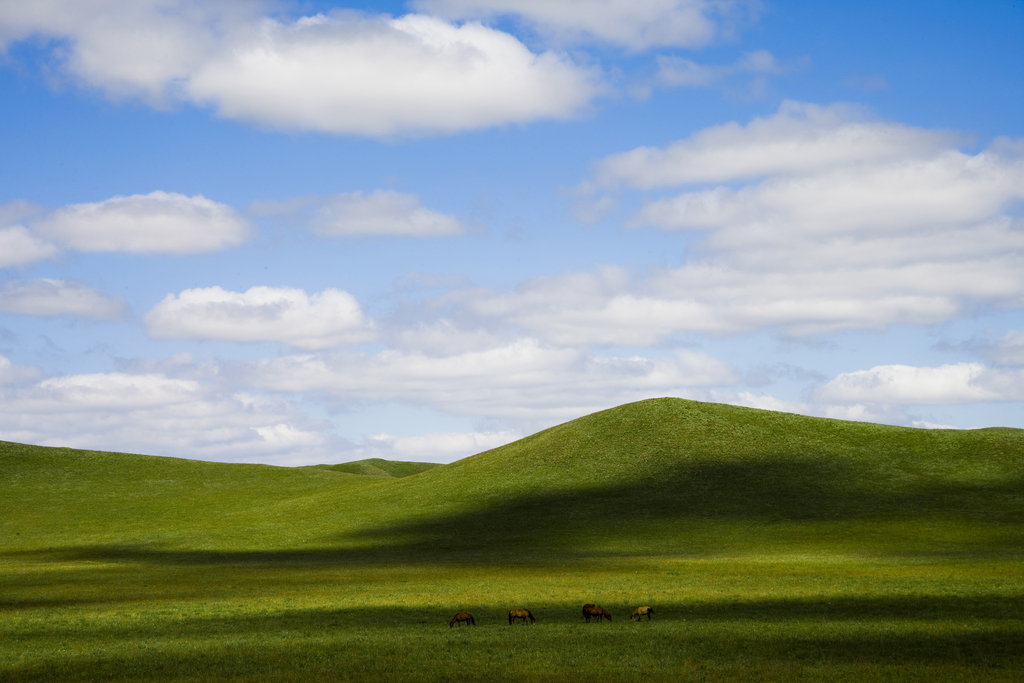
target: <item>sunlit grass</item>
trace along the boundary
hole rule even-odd
[[[764,680],[787,680],[816,670],[840,677],[888,680],[898,671],[912,680],[1013,680],[1024,663],[1021,582],[1018,564],[899,563],[852,557],[771,559],[734,557],[709,560],[642,558],[556,566],[490,566],[344,567],[316,565],[218,565],[197,567],[75,562],[21,562],[4,566],[4,620],[1,646],[5,680],[359,680],[364,676],[382,680],[485,680],[506,669],[550,681],[574,671],[599,680],[638,680],[642,674],[663,680],[701,671],[706,680],[739,680],[743,670]],[[578,606],[595,600],[614,614],[614,622],[584,624]],[[508,626],[507,609],[527,605],[539,619],[535,626]],[[459,609],[472,610],[479,626],[449,629],[447,621]],[[637,624],[627,614],[639,603],[657,605],[655,620]]]
[[[1022,431],[932,432],[827,420],[674,400],[657,400],[592,415],[467,460],[418,473],[366,476],[322,468],[274,468],[0,444],[0,681],[171,681],[467,681],[522,677],[532,680],[881,681],[1019,681],[1024,673],[1024,437]],[[584,624],[579,608],[593,601],[612,612],[613,622]],[[508,626],[507,611],[517,606],[532,609],[538,624]],[[448,622],[460,609],[472,611],[479,626],[449,629]],[[653,622],[630,622],[629,613],[640,604],[655,606]]]

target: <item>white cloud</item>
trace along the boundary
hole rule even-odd
[[[13,226],[40,212],[41,208],[31,203],[24,200],[14,200],[4,204],[0,204],[0,226]]]
[[[53,256],[57,250],[54,245],[39,239],[22,226],[18,225],[12,227],[0,229],[0,268],[26,264]]]
[[[868,119],[856,109],[787,103],[771,118],[709,128],[664,149],[643,148],[604,159],[582,191],[625,184],[644,189],[671,186],[699,186],[672,197],[648,201],[630,223],[701,233],[690,245],[689,260],[678,268],[649,270],[643,278],[612,269],[529,281],[506,293],[472,289],[446,297],[478,317],[514,325],[545,341],[562,344],[604,343],[628,346],[661,343],[675,331],[733,334],[773,328],[787,335],[817,334],[844,329],[883,329],[894,321],[923,326],[955,318],[980,305],[1014,308],[1024,306],[1024,224],[1016,209],[1024,198],[1024,142],[999,139],[973,155],[950,147],[959,136]],[[701,187],[727,180],[731,185]]]
[[[814,396],[821,401],[844,404],[927,405],[1002,400],[1024,400],[1024,370],[998,371],[977,363],[961,363],[933,367],[917,367],[901,365],[878,366],[865,370],[843,373],[816,391]]]
[[[672,300],[639,295],[633,292],[628,273],[621,269],[608,267],[595,274],[573,274],[564,276],[534,279],[523,283],[509,293],[496,293],[482,288],[463,291],[442,298],[442,302],[456,303],[479,318],[506,321],[547,342],[567,346],[594,344],[609,344],[629,347],[655,345],[680,326],[682,321],[708,326],[714,313],[693,300]]]
[[[387,137],[405,133],[449,133],[489,126],[573,116],[599,92],[594,72],[582,70],[555,53],[534,54],[512,36],[471,22],[458,27],[428,16],[410,15],[396,19],[317,16],[288,25],[265,21],[260,32],[221,58],[205,64],[188,82],[188,92],[194,101],[214,103],[221,115],[279,127]]]
[[[133,375],[121,373],[100,373],[49,378],[31,386],[0,391],[0,439],[42,445],[134,452],[221,461],[262,462],[286,465],[332,461],[333,455],[326,436],[315,427],[309,427],[301,414],[287,402],[241,393],[223,395],[196,381],[170,378],[157,374]]]
[[[115,96],[139,95],[158,106],[176,100],[212,105],[221,116],[271,127],[384,137],[405,134],[450,133],[477,128],[574,116],[602,91],[597,71],[573,64],[567,57],[553,52],[534,54],[512,36],[472,22],[457,26],[429,16],[411,15],[395,18],[340,11],[287,21],[263,16],[263,2],[199,2],[190,0],[50,0],[37,3],[6,3],[0,7],[0,43],[9,43],[36,35],[66,40],[59,53],[64,70],[80,81]]]
[[[495,348],[440,357],[391,349],[374,355],[345,353],[288,357],[225,365],[222,376],[238,385],[279,392],[321,394],[337,402],[394,402],[430,407],[451,414],[531,420],[569,419],[633,400],[663,395],[704,396],[703,387],[735,383],[737,377],[729,365],[704,353],[683,350],[663,359],[609,357],[544,346],[531,339],[520,339]]]
[[[52,213],[32,226],[34,230],[44,236],[61,242],[70,248],[85,252],[118,251],[141,253],[193,254],[214,251],[242,244],[250,235],[250,228],[246,220],[229,206],[211,201],[200,195],[189,197],[180,194],[156,191],[146,195],[117,196],[101,202],[69,205]]]
[[[988,150],[972,155],[949,150],[927,159],[903,159],[867,165],[852,164],[795,177],[774,177],[738,190],[724,187],[685,193],[673,198],[648,203],[632,221],[638,225],[652,225],[665,229],[713,229],[708,243],[713,246],[749,245],[756,242],[791,242],[795,237],[872,232],[886,234],[929,228],[966,227],[998,216],[1002,208],[1016,199],[1024,199],[1024,158],[1009,160]]]
[[[813,174],[821,170],[866,163],[918,159],[946,151],[963,137],[947,131],[932,131],[899,124],[872,120],[863,109],[845,104],[825,106],[785,101],[773,117],[756,118],[745,126],[729,123],[704,129],[665,148],[640,147],[628,152],[611,155],[597,163],[594,178],[602,185],[624,184],[643,189],[754,178],[771,175]]]
[[[76,317],[106,320],[116,320],[125,318],[128,314],[128,307],[123,300],[109,297],[98,291],[77,282],[49,279],[37,279],[22,281],[9,281],[0,288],[0,311],[22,315],[39,316],[67,315]]]
[[[408,351],[418,352],[437,357],[449,356],[495,348],[514,341],[514,335],[494,332],[480,326],[461,327],[446,318],[429,323],[423,322],[403,325],[391,331],[388,341],[392,347]]]
[[[545,347],[528,338],[498,348],[434,357],[390,350],[375,354],[343,353],[290,356],[251,362],[195,362],[185,354],[163,361],[124,362],[120,372],[59,376],[32,383],[34,376],[5,376],[7,366],[0,361],[0,379],[20,381],[22,386],[0,386],[0,440],[231,461],[303,464],[344,461],[370,457],[447,462],[508,443],[534,430],[632,400],[667,395],[707,398],[706,386],[737,381],[729,365],[700,352],[682,351],[663,359],[607,357]],[[475,431],[364,435],[361,442],[347,442],[330,435],[329,422],[308,420],[290,401],[266,396],[267,391],[278,395],[299,394],[340,407],[375,402],[428,407],[450,414],[502,421],[505,426]]]
[[[159,372],[130,373],[120,372],[60,376],[39,381],[39,369],[16,366],[0,355],[0,440],[45,445],[140,453],[229,462],[257,462],[290,466],[341,462],[374,457],[408,461],[449,462],[514,441],[525,434],[507,430],[431,433],[415,436],[395,436],[380,434],[363,438],[361,442],[348,442],[329,435],[330,423],[309,420],[290,402],[190,379],[171,377]]]
[[[452,19],[489,18],[504,16],[517,16],[536,27],[539,32],[558,42],[574,42],[582,40],[599,40],[637,51],[659,46],[700,47],[731,31],[736,20],[756,14],[761,2],[719,2],[707,0],[515,0],[414,0],[413,7]]]
[[[0,50],[14,42],[37,36],[67,41],[54,50],[67,72],[82,83],[102,89],[115,96],[140,95],[153,103],[165,103],[169,85],[183,80],[219,47],[220,35],[257,19],[263,3],[226,0],[34,0],[30,2],[0,2]]]
[[[380,434],[369,437],[347,454],[347,458],[355,459],[380,458],[390,460],[424,462],[447,463],[501,446],[524,437],[525,434],[514,431],[496,431],[498,432],[433,433],[417,436],[397,437],[386,434]]]
[[[33,381],[39,377],[41,372],[38,368],[25,366],[19,366],[14,364],[6,357],[0,355],[0,385],[7,385],[20,384]]]
[[[263,202],[256,205],[255,210],[264,213],[300,213],[305,215],[307,226],[315,233],[324,236],[350,237],[388,235],[418,237],[438,237],[460,235],[465,231],[459,219],[424,208],[417,196],[389,190],[377,190],[366,196],[361,192],[341,193],[327,197],[274,204]]]
[[[169,294],[146,315],[144,321],[148,334],[157,338],[179,338],[247,342],[274,341],[302,349],[318,349],[369,341],[375,337],[374,325],[365,318],[357,301],[349,293],[330,288],[310,296],[300,289],[289,288],[253,287],[245,292],[232,292],[216,287],[183,290],[179,295]]]
[[[625,347],[659,345],[675,332],[686,331],[725,335],[775,328],[792,337],[846,329],[881,329],[894,322],[917,325],[933,324],[962,315],[967,308],[966,298],[1009,305],[1019,302],[1024,286],[1024,259],[1019,254],[985,255],[961,262],[895,263],[884,257],[877,263],[841,263],[842,243],[818,250],[797,245],[773,263],[770,250],[755,257],[692,262],[676,269],[652,270],[642,282],[623,276],[609,276],[609,270],[529,280],[508,293],[474,288],[440,299],[492,324],[511,325],[549,343],[562,345],[611,344]],[[997,245],[982,248],[997,253]]]

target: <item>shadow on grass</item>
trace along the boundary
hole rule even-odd
[[[174,565],[242,564],[336,564],[427,563],[454,564],[566,561],[590,557],[590,544],[609,534],[635,538],[639,548],[648,524],[665,522],[737,522],[751,525],[750,539],[756,541],[758,527],[778,523],[847,522],[851,533],[870,531],[873,522],[937,520],[994,524],[1024,533],[1024,481],[971,485],[933,484],[899,485],[865,478],[865,473],[847,464],[793,459],[789,461],[699,463],[682,465],[653,479],[598,489],[540,493],[473,507],[470,500],[463,509],[440,510],[432,516],[339,534],[315,549],[234,551],[162,549],[143,545],[111,545],[0,553],[0,557],[58,561],[140,562]],[[935,555],[1020,554],[1020,546],[982,539],[966,544],[962,551],[948,544],[935,546]],[[716,538],[700,538],[704,548],[713,551]],[[391,502],[400,511],[401,500]]]
[[[129,624],[103,622],[50,623],[36,632],[18,633],[24,644],[76,641],[79,659],[57,655],[43,664],[2,667],[0,681],[73,680],[292,680],[289,676],[342,680],[386,672],[413,677],[425,668],[441,676],[452,662],[459,663],[457,680],[487,680],[495,664],[509,664],[506,650],[514,646],[519,665],[542,664],[546,673],[594,675],[596,662],[608,674],[626,673],[628,660],[641,657],[671,673],[698,662],[757,666],[767,663],[958,666],[1012,669],[1024,666],[1024,597],[852,598],[829,601],[760,601],[657,604],[655,620],[638,624],[628,620],[629,605],[606,605],[616,618],[613,622],[584,624],[577,604],[530,604],[538,620],[536,626],[508,626],[505,609],[487,605],[412,608],[316,609],[254,615],[143,617]],[[461,608],[473,611],[479,626],[449,630],[448,619]]]
[[[890,482],[865,479],[864,473],[849,464],[794,460],[768,462],[722,462],[687,464],[660,474],[657,479],[598,489],[529,495],[455,514],[446,514],[364,531],[355,537],[385,542],[390,538],[405,538],[404,547],[423,553],[458,553],[507,546],[529,548],[534,543],[571,547],[571,538],[591,536],[603,530],[643,529],[642,523],[653,520],[690,521],[736,521],[762,525],[781,522],[855,522],[900,521],[934,517],[978,522],[1024,524],[1024,480],[989,484],[967,485],[936,484],[899,487]]]
[[[657,603],[652,621],[642,620],[640,624],[741,621],[754,623],[881,621],[910,621],[1003,622],[1014,627],[1024,639],[1024,595],[983,594],[967,596],[910,596],[846,597],[804,599],[734,600]],[[240,635],[290,631],[321,632],[325,629],[346,627],[387,628],[427,625],[447,627],[450,619],[457,611],[468,610],[474,614],[478,626],[507,626],[508,608],[523,606],[518,603],[505,607],[483,604],[454,604],[449,607],[423,606],[412,607],[380,606],[331,609],[287,609],[261,614],[188,617],[176,616],[154,623],[104,627],[92,625],[86,632],[97,638],[138,636],[143,637]],[[530,608],[540,624],[578,624],[589,627],[582,617],[580,604],[526,600],[520,602]],[[635,606],[601,600],[602,604],[615,618],[607,626],[639,625],[628,618]],[[51,622],[37,634],[59,635],[59,622]],[[67,625],[69,632],[82,634],[80,622]],[[32,603],[30,607],[49,607],[50,603]],[[1024,648],[1018,654],[1024,659]]]

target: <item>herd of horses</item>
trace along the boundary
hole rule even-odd
[[[593,603],[583,604],[582,615],[588,624],[593,617],[599,622],[606,618],[611,622],[612,616],[603,608]],[[519,608],[508,611],[508,622],[511,626],[519,620],[525,625],[528,619],[530,624],[536,624],[536,619],[529,609]],[[450,628],[463,624],[476,626],[476,622],[471,613],[464,611],[456,614],[449,624]],[[639,621],[646,615],[649,622],[654,611],[651,606],[642,606],[635,609],[631,615],[630,620],[635,619]]]

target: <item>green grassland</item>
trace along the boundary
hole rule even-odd
[[[361,460],[333,465],[316,465],[317,468],[349,473],[400,478],[413,475],[437,467],[436,463],[393,461],[377,458]]]
[[[0,681],[488,681],[513,676],[534,680],[855,681],[1015,681],[1024,678],[1024,429],[922,430],[823,419],[676,399],[653,399],[593,414],[447,466],[365,461],[337,466],[278,468],[0,443]],[[585,624],[579,608],[592,601],[611,611],[614,621]],[[538,617],[534,626],[508,626],[507,611],[526,606]],[[478,626],[449,628],[448,621],[460,609],[473,612]],[[654,621],[630,622],[633,607],[654,605]]]

